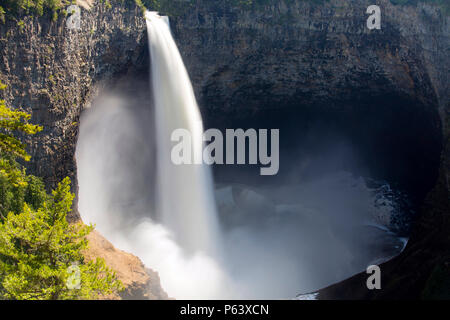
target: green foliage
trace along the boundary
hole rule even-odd
[[[70,0],[1,0],[0,4],[9,15],[15,17],[25,15],[30,15],[43,16],[44,14],[48,14],[53,17],[66,6],[73,2]]]
[[[281,0],[100,0],[101,3],[105,4],[106,8],[111,8],[113,2],[118,3],[123,5],[133,3],[137,5],[144,13],[146,9],[161,11],[162,13],[174,16],[183,14],[197,2],[205,1],[214,2],[218,4],[228,4],[243,9],[256,8],[274,4]],[[0,23],[4,22],[6,16],[10,16],[16,18],[20,16],[27,15],[42,16],[46,14],[56,20],[59,15],[67,15],[65,8],[69,5],[76,2],[73,0],[0,0]],[[450,12],[450,2],[447,0],[389,0],[395,5],[416,5],[420,2],[434,4],[440,6],[445,14]],[[320,4],[330,0],[302,0],[302,1]],[[296,0],[283,0],[288,3]]]
[[[43,182],[40,178],[30,175],[26,175],[24,169],[20,168],[20,165],[13,161],[5,159],[0,159],[3,168],[0,177],[0,218],[5,218],[10,211],[16,214],[19,214],[26,202],[32,209],[38,209],[48,199]]]
[[[24,191],[23,204],[19,207],[24,207],[25,203],[35,210],[41,207],[48,198],[48,196],[45,190],[45,186],[41,178],[36,177],[32,175],[27,175],[26,180],[27,185]]]
[[[14,134],[18,133],[27,134],[35,134],[43,128],[29,123],[30,115],[24,112],[13,110],[7,107],[4,100],[0,100],[0,202],[0,215],[4,216],[11,211],[17,213],[22,209],[24,203],[27,199],[33,208],[37,208],[45,198],[43,184],[38,178],[31,176],[27,176],[24,169],[16,162],[16,157],[29,162],[30,157],[25,150],[25,146]],[[0,81],[0,90],[4,90],[7,86]]]
[[[22,32],[25,26],[25,22],[23,20],[19,20],[17,23],[18,26],[20,31]]]
[[[74,0],[0,0],[0,22],[4,23],[5,16],[8,16],[16,19],[22,16],[36,16],[40,17],[46,15],[50,17],[55,21],[60,16],[67,16],[68,14],[66,7],[77,2]],[[112,8],[112,2],[123,4],[128,3],[134,3],[144,11],[148,8],[156,9],[159,5],[160,0],[99,0],[100,3],[104,4],[107,9]]]
[[[141,9],[142,13],[146,13],[144,12],[148,9],[147,8],[142,1],[143,0],[135,0],[136,5]]]
[[[27,134],[35,134],[41,131],[42,127],[28,123],[31,117],[28,113],[14,110],[7,107],[4,100],[0,100],[0,156],[10,156],[22,158],[26,161],[29,161],[30,157],[25,150],[25,145],[12,134],[15,132],[21,132]],[[4,90],[6,87],[0,80],[0,90]]]
[[[111,1],[115,1],[113,0],[99,0],[99,2],[105,5],[106,9],[110,9],[112,8]],[[124,1],[122,0],[118,0],[122,2]]]
[[[0,226],[0,298],[24,300],[93,299],[103,294],[109,294],[122,288],[121,283],[116,279],[116,275],[105,264],[103,260],[85,262],[81,251],[89,246],[85,236],[93,230],[93,226],[86,226],[81,223],[77,224],[69,224],[66,219],[66,214],[70,212],[74,196],[70,191],[70,178],[65,178],[52,193],[51,197],[37,210],[32,209],[29,205],[25,204],[20,214],[9,213]]]
[[[94,228],[80,224],[69,224],[66,218],[71,209],[74,196],[70,191],[70,178],[65,178],[51,194],[47,195],[41,179],[27,174],[22,166],[16,162],[16,157],[28,161],[30,157],[25,150],[25,146],[13,133],[34,134],[43,129],[29,123],[30,115],[24,112],[11,110],[6,105],[4,100],[0,100],[0,299],[91,299],[121,290],[123,285],[116,278],[115,273],[106,266],[104,261],[99,259],[89,262],[84,261],[82,251],[88,247],[87,236]],[[0,90],[6,89],[6,85],[0,81]]]
[[[129,2],[133,2],[137,5],[136,6],[140,8],[143,14],[144,14],[147,9],[156,10],[158,10],[160,7],[160,0],[129,0]]]
[[[26,113],[9,109],[6,105],[4,100],[0,100],[0,217],[4,217],[7,213],[12,212],[19,213],[27,199],[33,208],[37,208],[45,199],[45,193],[42,181],[35,177],[26,175],[24,169],[14,160],[18,157],[26,161],[30,158],[25,149],[25,145],[20,142],[13,134],[17,132],[21,132],[27,134],[35,134],[43,128],[28,123],[30,116]],[[4,90],[7,86],[0,81],[0,90]]]
[[[0,6],[0,23],[4,23],[5,21],[5,16],[6,12],[2,6]]]

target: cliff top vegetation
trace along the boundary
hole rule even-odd
[[[65,8],[71,4],[77,3],[75,0],[0,0],[0,22],[5,22],[6,17],[16,18],[23,16],[47,16],[55,20],[61,15],[67,15]],[[147,8],[155,10],[159,10],[167,14],[179,14],[182,10],[192,6],[195,1],[206,1],[202,0],[179,1],[175,0],[97,0],[110,8],[112,3],[118,3],[124,5],[136,4],[139,7],[144,10]],[[450,2],[447,0],[389,0],[395,5],[404,5],[415,6],[420,2],[433,4],[441,7],[445,14],[450,14]],[[281,0],[222,0],[221,3],[228,3],[232,5],[247,9],[272,4]],[[330,0],[302,0],[321,4]],[[296,1],[294,0],[283,0],[286,2]],[[206,0],[209,2],[216,0]]]

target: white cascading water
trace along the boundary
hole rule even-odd
[[[344,279],[364,269],[367,263],[379,258],[384,259],[401,251],[402,243],[394,235],[369,225],[380,218],[388,223],[394,202],[367,186],[362,178],[356,178],[347,173],[327,173],[322,170],[328,164],[315,160],[317,176],[293,185],[289,181],[258,188],[242,185],[217,186],[215,193],[217,199],[221,224],[219,229],[212,179],[209,168],[202,165],[173,166],[170,155],[172,130],[182,128],[191,131],[194,156],[201,154],[203,125],[190,80],[170,30],[168,18],[153,12],[146,12],[151,58],[151,77],[154,102],[154,116],[147,95],[149,88],[130,85],[134,92],[103,92],[82,115],[76,153],[79,189],[78,209],[84,222],[95,223],[98,230],[117,247],[138,256],[146,266],[159,273],[162,287],[170,297],[181,299],[267,299],[292,298],[298,293],[309,292]],[[349,163],[352,158],[336,140],[336,150],[328,150],[323,157],[331,163]],[[156,212],[152,212],[154,193],[156,192]],[[301,160],[294,159],[298,166],[302,167]]]
[[[146,15],[151,61],[151,77],[155,108],[157,152],[157,211],[163,223],[174,232],[179,243],[187,250],[202,250],[211,254],[217,251],[216,239],[219,235],[213,191],[214,189],[209,167],[203,164],[181,165],[174,165],[171,160],[171,151],[172,147],[171,136],[175,129],[186,129],[191,133],[192,141],[192,153],[193,159],[202,158],[203,150],[203,123],[190,80],[179,52],[171,33],[168,17],[159,16],[157,12],[146,11]]]
[[[152,177],[148,173],[155,164],[151,163],[152,133],[148,128],[153,126],[142,120],[149,118],[150,103],[146,101],[134,102],[113,93],[104,93],[93,103],[95,107],[86,111],[83,116],[77,148],[78,179],[80,187],[79,198],[79,211],[85,223],[95,223],[98,230],[120,249],[130,252],[141,258],[144,263],[159,272],[162,286],[170,296],[179,299],[218,298],[223,296],[225,277],[217,263],[219,248],[219,231],[210,168],[204,165],[173,166],[170,155],[172,145],[171,136],[173,130],[181,128],[191,132],[194,158],[203,152],[203,124],[190,80],[177,47],[172,37],[167,17],[160,16],[155,12],[146,12],[151,56],[151,75],[155,114],[156,143],[156,214],[151,213],[149,181]]]

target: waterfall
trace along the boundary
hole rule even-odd
[[[148,11],[147,18],[151,59],[151,87],[154,111],[150,104],[149,84],[139,79],[126,79],[110,90],[103,91],[92,103],[92,107],[83,112],[76,152],[79,193],[78,209],[84,222],[96,224],[97,229],[118,248],[138,256],[146,266],[159,273],[162,286],[170,296],[179,299],[270,299],[291,298],[302,292],[311,292],[342,280],[364,270],[372,262],[399,254],[404,242],[379,226],[388,224],[396,207],[396,201],[389,187],[371,182],[369,187],[362,177],[356,177],[347,172],[333,172],[330,168],[336,163],[357,163],[344,142],[316,157],[311,156],[307,180],[294,183],[288,178],[274,184],[246,185],[245,179],[236,179],[239,183],[219,184],[215,192],[219,209],[217,213],[211,174],[205,165],[174,165],[171,160],[172,136],[173,130],[182,128],[191,132],[194,158],[201,155],[203,126],[201,116],[187,72],[171,34],[168,18]],[[292,173],[303,171],[303,162],[298,162]],[[217,214],[221,224],[219,229]]]
[[[151,61],[151,80],[155,111],[157,151],[157,211],[162,223],[174,233],[179,244],[186,249],[191,251],[200,250],[210,253],[215,252],[217,242],[214,238],[218,236],[218,229],[210,168],[203,164],[181,165],[175,166],[171,160],[171,151],[172,147],[171,136],[175,129],[186,129],[191,133],[192,141],[192,154],[195,159],[201,158],[203,150],[203,126],[201,116],[190,80],[178,49],[172,36],[168,17],[160,16],[155,12],[147,11],[146,15]]]
[[[203,125],[190,81],[182,60],[171,34],[167,17],[161,17],[154,13],[147,13],[151,58],[151,79],[154,102],[154,113],[150,102],[149,86],[138,79],[127,79],[111,90],[104,90],[93,102],[93,106],[83,112],[76,154],[79,186],[79,210],[84,223],[96,223],[96,228],[117,247],[138,256],[146,266],[157,271],[161,279],[161,284],[170,297],[180,299],[221,298],[228,292],[223,285],[227,280],[218,258],[222,256],[213,190],[211,172],[203,165],[174,166],[170,159],[171,134],[174,129],[184,128],[192,133],[194,145],[194,155],[201,151]]]

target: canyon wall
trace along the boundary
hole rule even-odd
[[[448,270],[449,242],[449,172],[450,168],[449,121],[449,18],[436,7],[421,2],[416,6],[393,6],[389,0],[365,1],[277,1],[270,5],[240,7],[218,0],[187,1],[185,7],[172,14],[171,23],[174,35],[193,82],[198,100],[207,121],[212,125],[223,126],[259,117],[284,109],[292,110],[299,117],[341,118],[339,126],[356,139],[355,144],[370,146],[362,151],[367,161],[380,161],[386,167],[393,163],[383,174],[412,187],[422,197],[428,195],[405,253],[388,265],[392,279],[404,278],[413,284],[402,292],[407,296],[417,296],[423,292],[436,270]],[[22,26],[10,19],[0,26],[0,79],[9,86],[2,96],[10,105],[22,106],[33,114],[33,122],[44,125],[44,131],[28,140],[32,160],[28,167],[31,172],[44,178],[50,188],[68,174],[76,183],[76,166],[74,155],[80,114],[102,87],[113,84],[125,74],[142,72],[149,66],[145,22],[139,9],[132,5],[121,5],[112,0],[112,9],[97,3],[88,10],[83,8],[81,31],[66,30],[64,17],[53,23],[47,18],[24,17]],[[366,290],[353,290],[359,281],[346,283],[322,293],[323,298],[354,298],[366,296]],[[375,2],[382,8],[382,30],[368,30],[366,8]],[[394,296],[401,286],[393,284],[390,294]],[[365,129],[370,127],[370,135],[364,136]],[[90,1],[82,1],[85,8],[89,7]],[[78,219],[75,209],[72,219]]]
[[[41,133],[27,140],[32,161],[27,165],[32,173],[43,178],[48,186],[52,187],[67,175],[76,183],[76,167],[74,158],[80,114],[83,109],[87,107],[98,90],[136,66],[141,65],[142,51],[146,46],[145,23],[140,10],[134,6],[115,6],[111,8],[96,4],[89,10],[83,9],[89,7],[89,1],[82,1],[81,30],[69,30],[66,26],[66,17],[60,17],[54,22],[48,16],[38,17],[21,17],[16,20],[7,19],[5,24],[0,24],[0,79],[9,86],[2,94],[8,105],[22,108],[32,114],[32,122],[42,125],[44,129]]]
[[[277,114],[286,113],[285,118],[295,117],[300,128],[318,120],[337,126],[356,145],[360,146],[364,162],[380,171],[379,178],[398,181],[421,197],[429,191],[436,181],[441,143],[441,127],[439,112],[443,113],[445,103],[448,99],[447,69],[440,67],[449,63],[445,49],[448,44],[448,27],[446,18],[434,7],[423,5],[416,7],[394,6],[388,1],[377,1],[382,9],[382,30],[369,30],[366,26],[366,10],[372,1],[325,1],[319,5],[312,1],[275,1],[273,5],[252,7],[245,9],[237,8],[220,1],[197,2],[180,15],[172,18],[172,28],[195,87],[200,106],[208,123],[213,126],[244,124],[255,125],[255,118],[268,118],[264,123],[275,128]]]
[[[216,125],[224,122],[228,124],[245,123],[267,111],[268,117],[284,109],[317,110],[314,119],[331,115],[334,119],[344,118],[340,126],[347,128],[355,143],[368,146],[369,150],[363,150],[366,162],[390,166],[393,171],[381,177],[398,179],[413,192],[417,192],[419,200],[419,213],[408,246],[402,255],[382,266],[384,291],[368,291],[365,284],[368,276],[364,273],[320,292],[321,299],[396,298],[448,298],[450,294],[450,182],[450,126],[449,121],[450,103],[449,72],[450,48],[449,15],[437,7],[420,2],[415,6],[395,6],[389,0],[369,1],[323,1],[318,4],[307,1],[280,1],[272,5],[251,7],[243,10],[219,1],[198,2],[172,20],[172,27],[193,82],[199,102],[208,121]],[[366,26],[367,6],[378,3],[382,13],[381,30],[369,30]],[[310,112],[287,113],[296,116],[300,126],[302,117],[308,117]]]
[[[43,126],[43,131],[37,135],[27,139],[28,151],[32,157],[31,162],[26,164],[29,172],[44,178],[48,189],[53,187],[67,175],[71,178],[76,193],[77,187],[75,152],[81,110],[89,106],[91,100],[101,88],[116,81],[124,74],[143,64],[141,59],[148,59],[148,53],[144,52],[147,45],[145,23],[140,10],[133,5],[129,7],[115,6],[111,9],[101,4],[90,7],[91,1],[81,1],[82,11],[81,31],[66,29],[66,20],[63,16],[54,22],[48,17],[23,17],[16,20],[7,19],[5,24],[0,24],[0,80],[9,86],[2,94],[8,105],[22,108],[32,114],[32,122]],[[158,274],[144,266],[138,258],[115,248],[95,230],[88,238],[90,243],[85,255],[88,260],[98,257],[104,258],[108,266],[114,269],[126,289],[120,294],[103,298],[114,299],[168,299],[167,295],[161,287]],[[72,221],[80,218],[76,208],[69,217]]]

